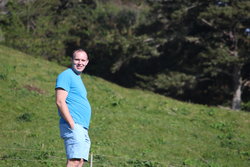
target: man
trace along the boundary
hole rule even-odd
[[[67,159],[66,167],[82,167],[85,161],[89,160],[88,159],[90,147],[90,140],[88,135],[88,131],[91,115],[91,107],[87,98],[87,92],[83,82],[80,75],[87,65],[89,61],[87,53],[83,50],[80,49],[73,52],[72,61],[72,67],[67,69],[60,74],[59,75],[56,81],[56,104],[58,108],[59,114],[61,118],[59,123],[60,127],[60,134],[64,141]]]

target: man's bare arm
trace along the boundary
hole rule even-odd
[[[66,99],[68,95],[68,92],[62,89],[56,89],[56,104],[61,114],[64,119],[69,125],[71,129],[74,129],[74,121],[71,115],[70,114],[68,107],[66,103]]]

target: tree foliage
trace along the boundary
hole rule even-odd
[[[241,101],[245,102],[249,101],[250,81],[249,71],[250,60],[249,56],[250,34],[247,30],[250,26],[250,2],[246,0],[211,0],[207,1],[199,0],[173,0],[162,1],[147,0],[143,1],[121,0],[94,0],[24,0],[20,1],[8,0],[6,6],[7,10],[0,15],[1,40],[5,44],[34,55],[44,57],[68,66],[69,61],[68,57],[76,48],[83,48],[89,53],[91,62],[87,72],[106,78],[127,87],[138,87],[176,98],[207,104],[232,104],[233,109],[238,109]]]
[[[160,49],[161,53],[160,60],[165,60],[165,64],[161,64],[162,68],[155,74],[151,81],[166,89],[157,89],[162,93],[173,96],[178,95],[178,91],[172,92],[167,89],[169,81],[165,79],[158,79],[158,75],[174,78],[180,78],[179,75],[193,76],[196,82],[188,82],[191,80],[185,80],[186,84],[193,84],[188,87],[175,84],[177,89],[185,88],[181,97],[187,99],[186,95],[192,93],[188,98],[194,101],[209,104],[217,104],[228,103],[237,92],[242,89],[243,81],[249,80],[249,75],[241,75],[244,71],[243,65],[249,64],[249,35],[243,32],[249,27],[250,16],[248,11],[250,6],[249,1],[208,1],[204,2],[199,0],[187,1],[179,0],[181,1],[160,1],[156,2],[148,1],[155,6],[154,10],[156,21],[152,24],[157,24],[160,30],[160,35],[155,33],[154,35],[159,38],[162,37],[166,39],[166,42],[160,43]],[[172,76],[167,71],[175,71],[176,75]],[[241,99],[237,99],[239,104]]]

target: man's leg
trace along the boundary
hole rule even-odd
[[[91,142],[88,135],[88,131],[78,124],[75,124],[75,126],[73,130],[69,128],[68,124],[60,124],[60,130],[61,136],[64,140],[65,147],[67,159],[66,167],[82,167],[84,163],[84,159],[88,160],[89,153],[90,147]]]
[[[69,159],[67,162],[67,166],[65,167],[82,167],[84,163],[83,159]]]

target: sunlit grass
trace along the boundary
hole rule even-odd
[[[203,167],[250,167],[250,113],[240,112],[182,102],[146,91],[123,88],[97,77],[84,74],[83,79],[88,91],[88,96],[91,103],[93,112],[91,126],[89,133],[92,140],[92,147],[91,152],[94,156],[94,167],[121,167],[125,166],[144,167],[163,167],[168,166],[177,167],[182,166]],[[54,102],[54,86],[57,75],[66,68],[53,63],[29,56],[6,47],[0,46],[0,150],[0,165],[5,167],[64,166],[65,162],[63,143],[59,136],[57,109]]]

